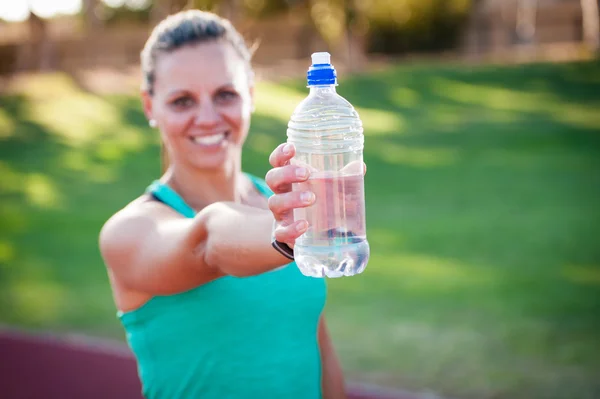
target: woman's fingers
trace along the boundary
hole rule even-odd
[[[307,168],[293,165],[288,165],[280,167],[276,167],[268,171],[265,177],[266,184],[276,193],[279,193],[291,191],[292,183],[297,183],[306,181],[309,176],[309,172]]]
[[[311,206],[315,201],[315,194],[309,191],[302,191],[298,192],[288,192],[271,196],[268,201],[269,207],[275,218],[276,222],[276,227],[274,233],[276,240],[290,244],[293,244],[297,238],[301,236],[308,228],[308,224],[306,220],[293,220],[293,210],[299,208]]]
[[[288,192],[292,190],[292,183],[297,183],[306,181],[309,176],[309,172],[307,168],[296,165],[291,165],[290,161],[296,153],[293,144],[285,143],[278,146],[270,155],[269,161],[273,168],[268,171],[265,177],[266,182],[273,192],[278,193]]]
[[[288,164],[290,159],[295,155],[295,149],[293,145],[288,143],[283,143],[278,146],[271,154],[269,158],[270,163],[274,168],[284,166]]]
[[[280,225],[276,228],[274,232],[274,236],[276,240],[281,242],[293,245],[296,239],[306,232],[308,228],[308,224],[305,220],[302,220],[291,223],[290,225]]]
[[[268,204],[269,208],[274,215],[276,220],[279,221],[283,219],[285,215],[290,215],[293,209],[311,206],[315,201],[315,194],[309,191],[303,191],[289,192],[280,194],[276,194],[268,198]]]

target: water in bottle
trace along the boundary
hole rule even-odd
[[[363,150],[364,140],[362,123],[354,107],[336,92],[337,80],[336,72],[330,61],[330,53],[314,53],[307,77],[310,93],[295,109],[288,124],[287,141],[295,146],[296,154],[291,162],[296,165],[303,166],[310,170],[310,177],[307,182],[294,184],[293,191],[313,191],[317,200],[311,207],[294,210],[294,220],[307,220],[310,228],[295,242],[294,253],[296,263],[304,275],[316,277],[333,277],[350,276],[362,273],[368,262],[370,250],[366,235]]]

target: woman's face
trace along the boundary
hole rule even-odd
[[[170,164],[201,169],[220,169],[230,160],[238,160],[249,129],[252,104],[252,91],[245,62],[230,44],[219,40],[182,47],[173,52],[160,55],[155,66],[154,94],[151,96],[144,92],[144,105],[147,116],[155,120],[168,151]]]

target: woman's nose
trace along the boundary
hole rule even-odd
[[[199,126],[210,126],[214,125],[219,122],[220,116],[218,111],[212,102],[206,102],[200,106],[194,120],[194,123]]]

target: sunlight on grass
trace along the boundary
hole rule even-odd
[[[116,169],[103,165],[94,165],[87,170],[87,175],[90,181],[96,183],[108,183],[116,181],[118,177]]]
[[[78,172],[84,172],[88,181],[99,183],[106,183],[114,181],[117,179],[117,173],[114,167],[114,164],[97,164],[92,161],[88,154],[78,150],[72,149],[65,152],[64,155],[60,160],[60,165],[67,170]],[[105,146],[100,145],[97,150],[97,151]],[[117,153],[120,155],[123,153],[119,152]]]
[[[388,111],[382,111],[374,109],[355,107],[363,123],[364,133],[366,137],[372,136],[391,135],[403,134],[406,128],[406,123],[403,117],[399,114]]]
[[[370,262],[379,266],[372,272],[386,276],[390,279],[397,279],[405,288],[429,291],[443,289],[454,289],[458,287],[493,283],[499,276],[490,268],[485,268],[480,265],[470,265],[459,261],[418,254],[397,254],[381,255],[375,254]]]
[[[41,101],[45,100],[47,101],[53,99],[54,96],[61,97],[69,96],[80,90],[66,73],[50,73],[34,74],[23,74],[11,80],[10,85],[10,92],[25,93],[29,98]]]
[[[464,107],[447,105],[448,104],[436,104],[436,105],[428,108],[428,114],[432,121],[438,125],[438,129],[445,131],[449,130],[451,131],[455,131],[456,127],[459,123],[463,122],[465,118]]]
[[[0,139],[4,139],[10,137],[15,134],[15,124],[10,115],[8,115],[7,111],[0,107]]]
[[[5,193],[21,194],[25,196],[26,200],[31,204],[38,207],[47,208],[54,208],[59,204],[62,198],[58,188],[48,176],[38,173],[24,173],[16,171],[4,162],[0,161],[0,176],[2,176],[2,183],[0,186]]]
[[[430,381],[438,381],[438,384],[448,384],[444,389],[456,384],[462,387],[461,392],[471,391],[474,397],[487,397],[482,392],[491,392],[505,382],[498,380],[498,372],[506,368],[505,356],[498,352],[488,352],[490,337],[485,332],[467,324],[441,325],[430,320],[420,320],[413,313],[393,322],[380,320],[387,317],[381,313],[364,319],[331,319],[331,330],[336,332],[336,345],[339,349],[345,366],[354,379],[371,381],[387,385],[399,386],[399,380],[410,386],[426,390]],[[360,349],[356,344],[358,336],[366,347]],[[488,358],[491,354],[497,362],[490,362]],[[359,374],[352,373],[356,370],[365,370]],[[372,328],[373,323],[377,325],[377,329]],[[420,373],[413,373],[416,368]]]
[[[442,97],[451,99],[461,103],[472,104],[480,104],[493,109],[503,110],[537,112],[542,106],[550,100],[551,94],[547,93],[543,94],[519,91],[502,88],[472,84],[444,78],[436,78],[431,80],[430,87],[432,91]]]
[[[600,104],[593,106],[573,105],[561,103],[562,104],[555,104],[548,112],[553,114],[553,117],[558,121],[575,126],[583,128],[600,129]]]
[[[257,111],[286,123],[297,106],[308,94],[308,88],[305,94],[299,92],[270,82],[259,82],[255,91],[255,104]]]
[[[262,154],[269,155],[276,147],[279,143],[272,137],[268,135],[261,132],[251,132],[248,136],[246,145],[255,151]],[[286,136],[282,136],[284,141]]]
[[[45,135],[44,139],[68,147],[57,157],[50,160],[50,167],[57,167],[76,172],[84,172],[88,181],[99,183],[114,181],[117,177],[117,167],[126,157],[157,145],[158,135],[145,125],[139,126],[136,111],[132,111],[128,102],[109,97],[103,97],[81,90],[67,74],[52,73],[17,79],[11,86],[10,92],[20,94],[27,105],[25,118],[33,123],[32,132],[42,128]],[[31,201],[39,206],[47,206],[58,203],[60,198],[49,182],[41,179],[46,173],[41,172],[24,186],[21,190]],[[9,174],[9,184],[15,186],[22,183]],[[128,119],[125,124],[123,118]]]
[[[48,74],[46,75],[37,75],[16,84],[14,90],[25,95],[31,102],[30,117],[44,126],[53,134],[60,136],[66,144],[76,147],[88,144],[98,139],[99,136],[114,134],[114,129],[120,125],[120,115],[118,109],[112,104],[95,95],[80,90],[66,74]]]
[[[4,192],[9,193],[16,193],[21,192],[22,188],[21,185],[23,178],[23,173],[18,172],[7,163],[7,162],[0,160],[0,187]]]
[[[436,167],[453,164],[459,159],[459,154],[457,150],[441,148],[420,148],[401,145],[385,142],[369,143],[372,150],[376,154],[383,160],[388,163],[398,165],[408,165],[418,167]]]
[[[544,113],[555,120],[581,128],[600,128],[600,114],[598,110],[600,104],[578,104],[562,101],[555,94],[547,92],[529,92],[490,86],[478,85],[442,78],[431,79],[430,87],[434,92],[442,97],[451,99],[465,104],[480,105],[497,110],[536,113]]]
[[[569,265],[563,267],[561,271],[562,276],[571,281],[578,284],[600,286],[600,267],[591,265],[587,266],[579,265]]]
[[[84,153],[80,151],[74,150],[70,150],[65,152],[61,158],[60,161],[61,166],[68,170],[75,171],[85,171],[92,167],[92,162],[90,158]]]
[[[96,97],[78,92],[70,96],[53,98],[52,101],[35,102],[32,106],[34,120],[46,127],[54,134],[61,136],[66,144],[76,147],[92,143],[100,136],[111,132],[119,123],[119,113],[115,107]]]
[[[487,124],[496,123],[515,123],[522,119],[522,116],[517,112],[510,110],[486,109],[467,109],[463,106],[459,105],[439,104],[428,106],[428,117],[436,126],[435,130],[438,132],[450,132],[454,133],[460,128],[461,124],[472,122],[482,122]]]
[[[28,201],[33,205],[45,208],[55,208],[62,200],[59,191],[49,177],[41,174],[34,173],[29,175],[24,183],[24,192],[26,195]]]
[[[11,234],[17,234],[27,230],[30,225],[28,215],[22,211],[22,205],[17,201],[9,201],[4,198],[0,202],[0,232],[11,232]]]
[[[14,259],[16,251],[15,252],[14,244],[8,241],[4,240],[0,240],[0,263],[10,262]]]
[[[9,297],[11,298],[13,307],[19,311],[17,317],[34,324],[43,323],[51,323],[59,318],[65,311],[65,307],[67,304],[67,297],[65,293],[65,286],[46,279],[42,280],[31,280],[31,277],[26,279],[20,279],[12,283],[8,288]]]
[[[378,248],[391,248],[395,250],[400,250],[403,244],[404,240],[402,234],[396,231],[374,227],[375,228],[370,228],[369,222],[367,219],[367,235],[368,233],[367,239],[373,243],[377,243]],[[368,220],[368,214],[367,217]]]
[[[137,128],[129,126],[119,126],[114,135],[99,142],[96,148],[96,155],[101,159],[107,161],[116,161],[122,159],[129,152],[134,152],[141,151],[150,140],[150,136],[154,134],[158,137],[158,134],[150,131],[143,131]]]
[[[522,170],[522,171],[539,169],[541,163],[545,162],[550,157],[560,161],[560,169],[564,171],[584,172],[589,170],[590,166],[594,161],[592,156],[588,157],[580,156],[567,152],[557,150],[558,145],[554,146],[540,142],[535,152],[522,150],[515,150],[499,149],[486,151],[482,156],[486,164],[501,166],[508,166]]]
[[[405,87],[400,87],[398,88],[394,88],[391,93],[392,100],[395,105],[402,107],[408,108],[412,108],[418,105],[422,99],[420,94],[415,90]]]
[[[258,112],[268,116],[279,120],[287,125],[290,118],[297,105],[308,95],[308,89],[304,94],[294,90],[277,85],[273,83],[264,82],[259,84],[256,92],[255,103]],[[404,119],[401,115],[388,111],[384,111],[368,108],[355,107],[363,123],[364,133],[367,136],[374,135],[397,134],[402,133],[405,129],[406,123]]]

